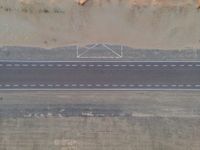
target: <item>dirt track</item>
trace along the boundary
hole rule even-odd
[[[12,2],[13,0],[0,0],[0,45],[16,45],[50,47],[66,46],[68,44],[106,43],[114,43],[126,45],[136,48],[147,48],[172,49],[176,48],[180,49],[189,48],[200,48],[200,19],[199,21],[200,12],[197,8],[197,1],[191,0],[126,0],[121,1],[119,0],[90,0],[83,6],[78,5],[74,0],[57,0],[59,1],[51,0],[24,0]]]

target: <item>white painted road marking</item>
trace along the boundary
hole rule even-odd
[[[168,65],[161,65],[164,67],[168,67]]]
[[[17,84],[12,85],[15,87],[16,87],[20,86]]]
[[[48,64],[48,67],[53,67],[55,65],[51,64]]]
[[[64,65],[60,64],[57,64],[57,67],[62,67]]]
[[[41,64],[38,66],[42,67],[45,67],[45,64]]]
[[[6,64],[7,67],[12,67],[14,65],[10,64]]]
[[[19,89],[17,88],[20,87],[30,87],[39,88],[37,87],[44,89],[42,88],[51,87],[60,87],[62,89],[68,87],[66,88],[74,87],[78,87],[76,88],[83,87],[95,87],[99,88],[110,87],[110,89],[114,88],[118,89],[123,88],[132,87],[133,89],[137,89],[137,87],[141,88],[146,87],[149,89],[151,89],[156,88],[156,89],[160,87],[160,89],[171,89],[168,87],[171,87],[176,88],[174,87],[184,88],[182,89],[189,87],[189,88],[193,87],[200,88],[200,84],[172,84],[168,85],[164,84],[136,84],[138,85],[132,84],[110,84],[112,85],[106,84],[77,84],[73,83],[75,84],[20,84],[0,84],[0,87],[11,87]]]
[[[36,84],[30,84],[31,87],[36,87]]]
[[[23,67],[28,67],[30,65],[26,64],[22,64]]]
[[[178,65],[172,64],[171,67],[176,67]]]
[[[90,64],[81,64],[80,66],[82,67],[108,67],[112,66],[117,67],[128,67],[126,66],[133,67],[152,67],[150,66],[157,67],[177,67],[175,66],[180,67],[200,67],[200,64],[178,64],[180,65],[172,64],[152,64],[154,63],[150,64],[145,64],[145,61],[144,64],[136,64],[138,65],[132,64],[121,64],[123,65],[115,64],[104,64],[104,65],[93,62],[95,64],[88,63]],[[79,66],[79,65],[74,63],[70,64],[68,63],[70,62],[65,62],[68,64],[57,64],[54,66],[52,63],[54,62],[48,63],[50,64],[46,63],[42,63],[42,64],[37,62],[35,63],[27,63],[29,62],[21,64],[17,63],[12,64],[10,63],[0,64],[0,67],[3,67],[5,65],[6,67],[10,67],[14,66],[15,67],[19,67],[21,66],[26,67],[30,66],[35,67],[39,66],[42,67],[49,66],[47,67],[62,67],[63,65],[67,67],[79,67]]]
[[[29,67],[39,68],[44,67],[63,67],[63,66],[75,68],[79,69],[81,67],[87,67],[87,69],[92,69],[96,67],[102,67],[98,69],[107,70],[111,69],[114,70],[124,70],[128,71],[132,69],[139,70],[139,69],[144,70],[149,70],[147,69],[155,70],[159,69],[160,70],[164,69],[165,71],[169,69],[179,69],[186,70],[186,69],[194,71],[195,69],[198,70],[200,66],[200,62],[198,62],[198,64],[194,62],[185,62],[181,63],[181,62],[176,64],[173,62],[174,63],[161,64],[163,63],[158,64],[145,62],[137,63],[133,64],[129,63],[120,64],[120,62],[115,62],[110,63],[104,62],[103,61],[101,65],[99,62],[92,62],[88,63],[84,62],[80,63],[72,62],[56,62],[58,63],[50,62],[42,62],[44,63],[34,62],[2,62],[4,63],[0,63],[0,66],[5,67],[5,69],[10,70],[14,68],[14,67],[18,67],[15,69],[26,69]],[[40,87],[39,88],[43,89],[47,87],[53,87],[53,88],[57,87],[61,89],[64,88],[68,88],[75,87],[71,89],[85,87],[89,89],[96,88],[104,88],[108,88],[113,89],[111,88],[119,89],[121,88],[126,89],[129,87],[137,89],[138,88],[144,89],[146,88],[150,89],[154,88],[159,89],[169,89],[170,87],[176,89],[196,89],[194,88],[199,89],[200,85],[198,78],[197,78],[196,82],[197,82],[196,84],[189,82],[185,82],[185,84],[181,82],[178,84],[168,84],[168,82],[164,82],[163,84],[156,84],[149,82],[152,84],[146,84],[142,82],[137,84],[131,81],[128,85],[128,83],[124,84],[116,84],[116,82],[113,82],[113,84],[108,84],[111,82],[107,82],[92,84],[89,83],[81,84],[75,81],[75,83],[73,84],[65,83],[67,84],[52,84],[50,80],[47,84],[40,83],[34,84],[26,83],[22,84],[16,82],[10,81],[12,83],[3,84],[5,83],[0,83],[1,87],[4,88],[18,88],[23,87],[28,89],[32,87],[36,88]],[[69,68],[62,68],[63,70]],[[161,83],[159,82],[161,81],[157,82],[155,83]],[[166,67],[168,68],[163,68]]]
[[[136,66],[140,67],[144,67],[143,66],[142,64],[140,64]]]

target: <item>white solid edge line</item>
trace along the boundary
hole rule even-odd
[[[52,63],[56,62],[60,63],[58,62],[67,62],[65,63],[70,62],[116,62],[120,63],[127,62],[156,62],[154,63],[159,62],[165,62],[163,63],[170,62],[178,62],[182,63],[183,62],[188,63],[193,62],[200,63],[200,61],[122,61],[124,60],[120,61],[98,61],[100,60],[96,61],[33,61],[19,60],[0,60],[0,62],[11,62],[9,63],[14,62],[12,63],[17,62],[17,63],[22,62],[36,62],[34,63],[39,62],[44,62],[42,63],[46,62],[49,63],[47,62],[52,62]]]

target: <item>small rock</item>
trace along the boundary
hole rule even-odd
[[[78,0],[78,4],[80,5],[84,5],[88,0]]]

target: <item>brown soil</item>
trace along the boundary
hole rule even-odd
[[[197,9],[198,5],[197,0],[116,0],[89,0],[82,6],[78,5],[75,0],[17,0],[0,0],[0,45],[10,45],[31,46],[52,47],[65,46],[69,44],[109,43],[114,43],[126,45],[136,48],[146,48],[150,49],[154,48],[165,49],[169,49],[200,48],[200,10]]]

